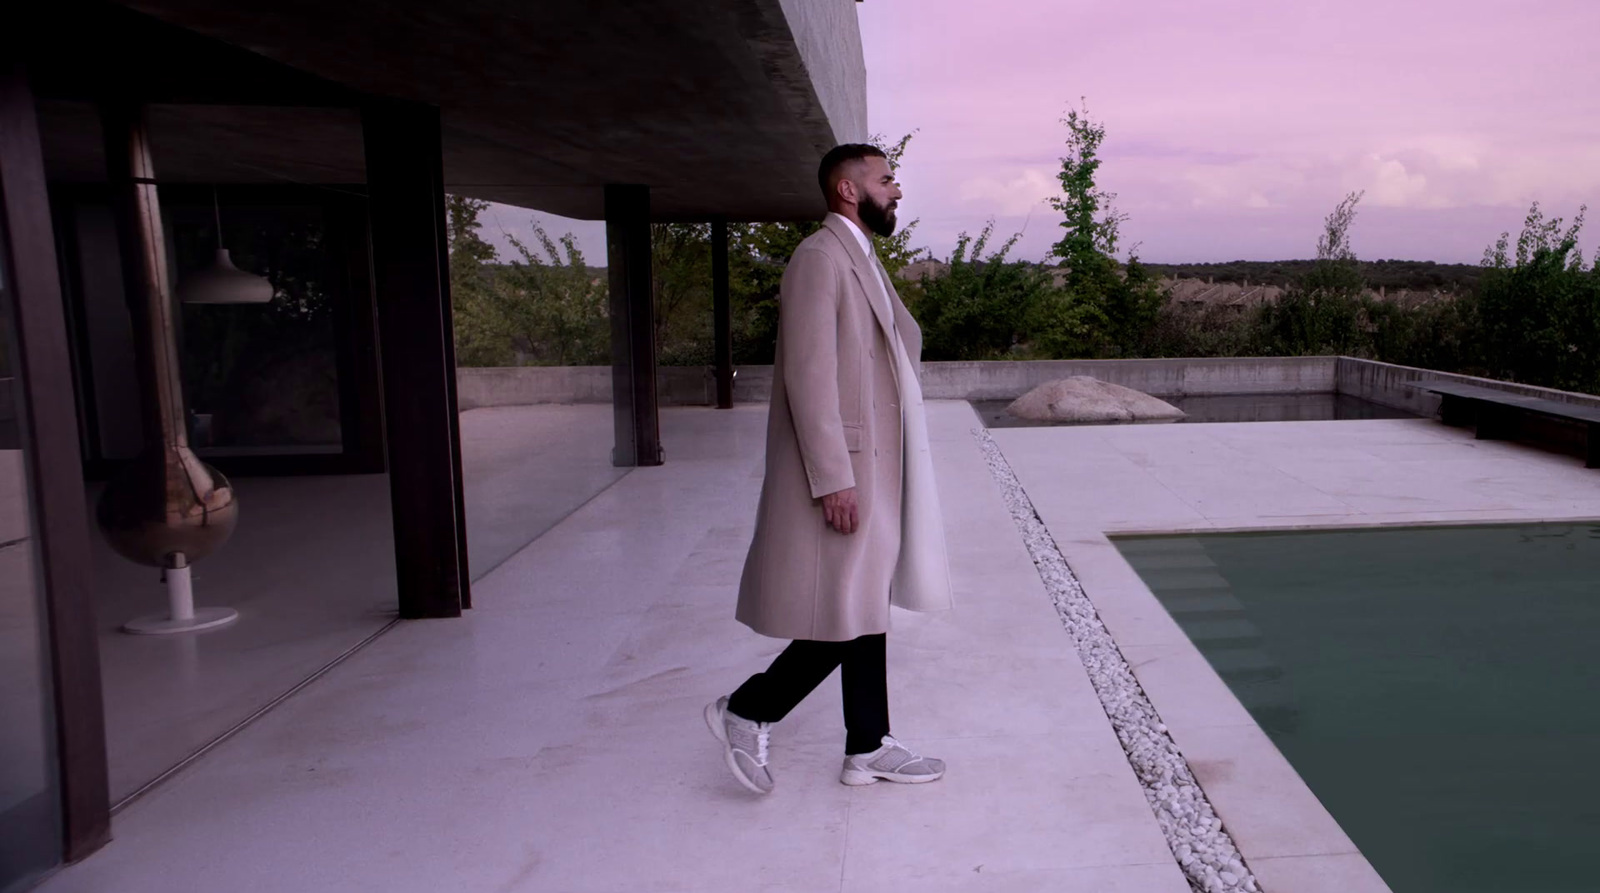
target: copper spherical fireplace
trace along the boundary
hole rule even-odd
[[[238,513],[237,497],[225,476],[201,461],[190,449],[176,343],[175,306],[166,259],[162,221],[143,108],[111,105],[103,110],[109,175],[118,201],[119,235],[134,327],[147,442],[139,456],[121,471],[101,494],[96,513],[98,525],[115,551],[132,562],[162,568],[168,592],[168,614],[137,618],[123,625],[124,631],[141,634],[172,634],[214,629],[236,621],[238,612],[222,607],[195,608],[190,566],[220,548],[233,533]]]

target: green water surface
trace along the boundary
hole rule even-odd
[[[1119,548],[1395,893],[1600,891],[1600,524],[1543,525],[1135,538],[1118,539]]]

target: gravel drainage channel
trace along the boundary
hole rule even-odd
[[[972,431],[1063,623],[1072,638],[1094,688],[1172,851],[1192,888],[1203,893],[1258,893],[1259,887],[1193,773],[1059,549],[989,431],[979,428]]]

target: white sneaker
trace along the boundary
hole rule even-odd
[[[846,756],[840,781],[851,786],[869,785],[881,780],[902,783],[925,783],[939,780],[945,772],[945,764],[942,760],[920,756],[890,736],[883,736],[883,747],[871,753]]]
[[[745,719],[727,711],[728,697],[721,697],[706,707],[704,713],[705,721],[714,735],[724,746],[725,761],[736,778],[748,789],[759,794],[769,793],[774,788],[774,781],[768,767],[768,749],[771,723],[760,723]]]

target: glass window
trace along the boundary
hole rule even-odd
[[[258,454],[339,453],[343,448],[334,301],[344,296],[328,282],[332,256],[322,206],[314,201],[241,201],[228,191],[165,189],[161,193],[177,260],[173,267],[180,294],[186,278],[215,264],[220,220],[222,242],[237,268],[269,279],[275,295],[270,303],[257,305],[182,304],[181,355],[191,421],[191,445],[203,457]]]
[[[42,588],[36,558],[34,514],[24,449],[23,401],[9,272],[0,265],[0,719],[0,858],[0,893],[23,890],[62,859],[59,778],[55,751],[54,712]],[[4,244],[5,232],[0,228],[0,244]]]

